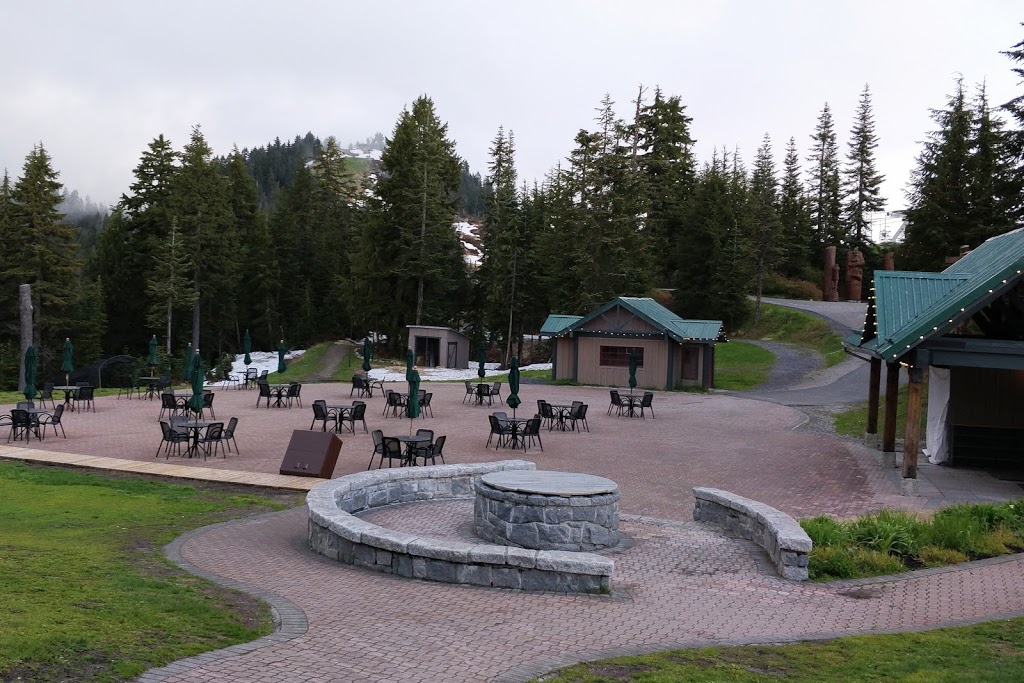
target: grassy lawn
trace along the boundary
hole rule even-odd
[[[183,531],[230,518],[285,506],[253,496],[131,478],[108,478],[73,470],[0,461],[0,681],[118,681],[181,658],[251,640],[271,631],[269,609],[236,592],[224,590],[175,568],[163,558],[160,547]]]
[[[717,345],[715,349],[715,388],[727,390],[749,390],[766,381],[770,370],[775,361],[775,356],[769,351],[753,344],[740,341],[730,341],[729,343]]]
[[[353,347],[344,357],[335,370],[331,378],[333,382],[351,382],[352,376],[356,374],[363,374],[362,365],[361,347],[357,348]],[[371,368],[375,366],[375,360],[371,357]]]
[[[767,683],[777,681],[816,683],[824,681],[850,683],[885,681],[912,683],[936,683],[968,681],[972,683],[992,683],[1024,680],[1024,619],[991,621],[980,625],[901,634],[851,637],[828,641],[779,646],[720,647],[666,652],[643,656],[612,659],[574,666],[542,679],[547,683]]]
[[[816,316],[782,306],[762,303],[762,315],[757,325],[753,325],[737,332],[735,338],[793,343],[813,350],[824,356],[826,367],[830,367],[844,360],[846,355],[841,346],[841,337],[832,331],[827,322]]]
[[[835,414],[834,429],[838,434],[860,438],[864,435],[867,423],[868,402],[853,405],[844,411]],[[896,439],[902,439],[905,433],[907,402],[907,387],[903,386],[899,390],[897,406],[896,429]],[[922,438],[926,431],[928,398],[927,383],[922,386],[921,432]],[[879,435],[883,434],[884,424],[884,397],[880,397],[878,424]],[[882,381],[884,382],[884,371]]]
[[[289,382],[297,382],[304,383],[319,373],[323,365],[324,357],[331,343],[320,343],[310,347],[298,358],[288,364],[286,373],[273,372],[268,374],[268,383],[273,384],[285,384]]]

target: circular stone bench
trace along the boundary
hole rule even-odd
[[[794,580],[808,580],[808,556],[812,548],[812,541],[796,520],[782,512],[765,504],[721,490],[696,486],[692,491],[696,500],[693,515],[694,520],[717,524],[745,539],[754,541],[768,553],[776,569],[783,578]]]
[[[544,591],[593,593],[609,593],[613,560],[593,553],[529,549],[481,542],[473,543],[419,536],[382,527],[359,518],[355,514],[386,505],[433,500],[472,498],[475,481],[484,474],[509,470],[535,470],[535,464],[528,461],[511,460],[491,463],[381,469],[340,477],[313,488],[308,495],[308,542],[311,549],[324,556],[343,563],[407,577],[441,582]]]
[[[494,472],[486,474],[476,480],[474,519],[476,533],[480,538],[500,544],[545,550],[592,551],[615,546],[619,540],[619,488],[612,480],[592,475],[568,472],[531,470]]]

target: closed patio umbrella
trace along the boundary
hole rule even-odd
[[[485,368],[486,356],[486,346],[482,341],[478,347],[478,378],[484,378],[486,374]]]
[[[66,373],[65,385],[69,384],[69,376],[70,372],[74,371],[73,356],[73,346],[69,338],[66,338],[63,349],[62,364],[60,370],[61,371]]]
[[[513,417],[515,417],[516,409],[521,403],[518,393],[520,384],[520,374],[518,357],[512,356],[508,378],[509,389],[510,393],[506,400],[506,404],[513,408]]]
[[[278,353],[278,358],[279,362],[277,372],[280,373],[284,373],[287,369],[285,361],[285,356],[287,351],[282,338],[277,349]]]
[[[185,363],[183,369],[183,378],[186,382],[191,380],[191,372],[193,360],[193,355],[192,344],[189,343],[185,351]]]
[[[372,344],[369,335],[364,339],[363,346],[363,359],[362,366],[363,371],[368,373],[371,369]]]
[[[26,350],[24,362],[25,370],[25,384],[23,393],[28,401],[33,401],[37,392],[35,385],[38,362],[38,357],[35,347],[30,345]]]
[[[190,381],[191,382],[192,394],[188,404],[190,410],[197,414],[203,409],[203,394],[204,372],[203,363],[198,350],[197,350],[192,359]]]
[[[251,355],[251,347],[252,343],[250,333],[247,328],[243,340],[244,363],[248,369],[248,366],[252,364]]]
[[[151,367],[151,372],[158,364],[157,350],[158,344],[157,336],[154,334],[149,342],[149,355],[146,363]]]
[[[409,433],[412,434],[412,428],[413,420],[420,415],[419,391],[420,383],[420,376],[414,365],[414,355],[412,349],[407,349],[407,368],[406,377],[408,384],[408,397],[406,410],[407,415],[410,419]]]
[[[630,348],[629,353],[629,377],[628,382],[631,394],[637,383],[636,374],[638,362],[637,352],[635,348]]]

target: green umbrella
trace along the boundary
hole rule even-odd
[[[478,347],[478,377],[484,378],[486,374],[485,368],[486,356],[486,346],[482,341]]]
[[[185,363],[183,367],[183,379],[186,381],[190,381],[192,373],[193,354],[192,345],[190,342],[185,350]]]
[[[26,349],[24,363],[24,374],[25,384],[23,393],[28,401],[33,401],[37,392],[35,384],[38,360],[37,353],[35,347],[31,345]]]
[[[204,371],[203,364],[198,349],[192,358],[190,381],[193,392],[188,405],[191,410],[197,414],[202,410],[204,402],[203,397]]]
[[[250,357],[252,343],[250,334],[248,329],[247,329],[243,339],[244,363],[247,367],[252,364],[251,355]]]
[[[368,335],[364,340],[363,347],[363,358],[362,367],[363,371],[368,373],[371,369],[372,343]]]
[[[630,389],[630,394],[637,385],[636,374],[638,362],[637,352],[635,348],[630,348],[629,353],[629,378],[628,382]]]
[[[157,349],[158,345],[157,336],[154,334],[149,342],[149,356],[147,362],[148,366],[154,367],[158,365]]]
[[[279,362],[277,372],[280,373],[284,373],[287,369],[285,361],[285,356],[287,351],[282,338],[277,349]]]
[[[63,349],[63,355],[61,369],[59,370],[66,373],[66,385],[69,384],[69,374],[74,371],[73,358],[73,346],[69,338],[66,338]]]
[[[510,392],[506,400],[506,404],[513,408],[513,416],[514,418],[516,409],[521,403],[518,393],[520,384],[520,374],[518,357],[514,356],[511,359],[510,369],[508,377],[509,390]]]
[[[407,349],[407,368],[406,377],[408,384],[407,416],[412,420],[420,415],[419,391],[420,381],[420,377],[418,372],[414,367],[414,355],[412,349]],[[410,421],[410,435],[412,430],[412,421]]]

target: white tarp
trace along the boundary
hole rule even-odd
[[[948,407],[950,392],[950,370],[947,368],[929,367],[926,445],[924,451],[930,463],[937,464],[944,462],[948,459],[947,436],[947,427]]]

